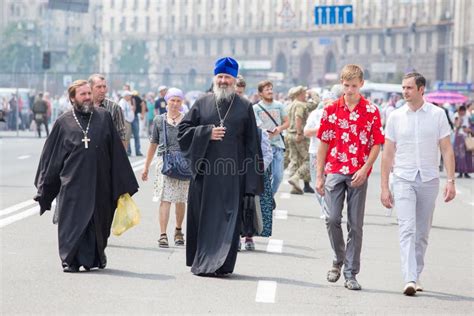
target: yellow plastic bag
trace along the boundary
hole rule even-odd
[[[112,224],[112,233],[117,236],[120,236],[122,233],[138,224],[140,221],[140,212],[137,206],[131,197],[128,193],[120,195]]]

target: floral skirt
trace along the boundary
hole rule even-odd
[[[263,226],[263,230],[260,236],[263,237],[270,237],[272,234],[273,211],[272,208],[272,196],[271,173],[271,168],[267,168],[265,172],[263,177],[264,181],[264,192],[260,196],[260,202],[262,214]]]
[[[188,192],[190,181],[188,180],[180,180],[169,177],[162,174],[161,171],[163,163],[163,159],[162,156],[159,156],[156,166],[156,175],[154,183],[154,190],[153,201],[164,201],[174,203],[187,203]]]

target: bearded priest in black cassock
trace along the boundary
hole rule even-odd
[[[58,118],[44,146],[36,176],[35,183],[37,194],[34,199],[40,203],[40,215],[51,208],[52,201],[56,198],[58,209],[58,236],[59,252],[64,272],[77,272],[82,265],[87,271],[94,267],[105,268],[106,264],[105,249],[118,199],[124,193],[134,194],[138,189],[138,184],[123,146],[114,126],[110,113],[101,108],[94,108],[91,101],[91,89],[86,80],[79,80],[72,83],[68,90],[70,100],[74,108]]]
[[[260,193],[258,188],[261,175],[259,168],[261,160],[254,114],[251,103],[235,93],[235,78],[238,72],[238,64],[234,59],[226,57],[216,61],[213,93],[198,99],[179,125],[178,141],[185,157],[190,161],[193,173],[190,185],[188,199],[186,260],[187,266],[192,266],[191,271],[195,274],[203,276],[212,276],[228,274],[233,272],[236,260],[242,213],[242,202],[245,195],[250,197]]]

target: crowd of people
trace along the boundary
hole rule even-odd
[[[362,289],[356,278],[360,268],[364,215],[369,176],[373,165],[383,147],[382,163],[381,202],[386,208],[396,208],[399,222],[402,269],[405,282],[403,294],[410,295],[423,290],[420,280],[440,180],[439,157],[440,151],[448,178],[442,195],[447,203],[455,197],[455,171],[467,178],[472,170],[472,154],[464,140],[473,132],[472,109],[460,106],[455,113],[423,100],[427,80],[419,73],[407,73],[402,81],[403,99],[395,93],[381,108],[359,92],[364,84],[363,69],[357,65],[345,65],[340,74],[340,84],[327,91],[318,91],[301,86],[291,87],[285,100],[277,100],[272,81],[264,80],[257,85],[258,100],[251,100],[245,95],[246,79],[238,75],[239,65],[232,57],[216,60],[212,88],[188,108],[182,89],[160,86],[158,96],[147,95],[143,98],[128,85],[124,86],[118,102],[107,98],[108,87],[105,76],[94,74],[87,80],[77,80],[69,87],[67,97],[73,107],[57,119],[45,144],[35,182],[38,192],[34,199],[40,203],[41,213],[51,208],[53,199],[57,197],[60,255],[64,272],[106,267],[105,250],[115,207],[120,196],[135,193],[139,188],[127,157],[132,154],[130,143],[134,139],[134,155],[142,156],[140,145],[140,125],[151,136],[141,181],[154,180],[153,197],[159,204],[159,247],[169,247],[168,228],[171,205],[175,203],[176,217],[173,239],[175,246],[186,246],[186,263],[194,274],[201,276],[221,276],[234,272],[238,250],[255,250],[254,236],[268,237],[272,235],[273,211],[276,207],[275,196],[287,170],[292,195],[310,194],[315,196],[313,203],[324,219],[334,256],[326,277],[328,282],[337,282],[343,274],[345,287],[350,290]],[[36,120],[47,121],[48,106],[39,97],[34,106]],[[341,223],[344,200],[347,200],[347,245],[344,238]],[[157,164],[152,176],[149,167],[156,156]],[[78,187],[87,187],[87,199],[82,198],[83,190]],[[186,218],[186,234],[182,229]]]

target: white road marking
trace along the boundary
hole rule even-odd
[[[17,211],[23,208],[27,207],[36,203],[34,200],[30,199],[30,200],[25,201],[9,207],[2,210],[0,210],[0,216],[3,216]]]
[[[275,210],[274,213],[274,218],[277,219],[287,219],[288,217],[288,211],[284,210]]]
[[[37,214],[39,214],[40,208],[38,205],[27,210],[17,214],[8,217],[4,219],[0,220],[0,228],[2,228],[17,221],[21,220],[30,216]]]
[[[277,282],[273,281],[258,281],[258,283],[256,297],[255,301],[261,303],[274,303],[276,294]]]
[[[142,159],[137,161],[136,161],[132,163],[131,164],[132,167],[145,163],[146,159]]]
[[[269,240],[266,251],[268,252],[275,253],[282,253],[283,245],[283,240],[271,239],[269,239]]]
[[[281,193],[280,196],[281,199],[290,199],[291,197],[290,193],[288,193],[284,192],[286,193]]]
[[[13,223],[33,215],[39,215],[40,208],[39,205],[37,205],[33,207],[19,213],[10,216],[0,220],[0,228],[2,228]],[[54,200],[51,206],[51,210],[54,211],[56,204],[56,200]]]
[[[29,155],[22,155],[24,156],[20,156],[16,159],[22,160],[32,157]]]

